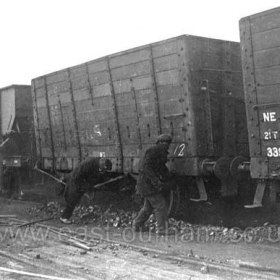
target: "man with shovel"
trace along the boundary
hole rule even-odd
[[[158,136],[156,144],[146,150],[143,159],[141,160],[139,174],[136,187],[136,190],[139,195],[144,198],[144,204],[133,222],[133,228],[136,232],[143,230],[144,224],[152,213],[154,210],[157,223],[157,235],[164,235],[168,233],[168,222],[167,207],[163,192],[170,188],[167,179],[169,175],[169,171],[166,165],[168,158],[168,150],[172,141],[172,137],[166,133]]]
[[[88,158],[80,163],[76,168],[74,168],[70,175],[66,180],[66,186],[64,194],[66,205],[60,218],[60,222],[67,224],[71,223],[70,217],[71,217],[76,205],[77,205],[83,195],[87,192],[91,190],[92,186],[104,181],[104,171],[108,171],[112,169],[112,163],[109,159],[103,158]]]

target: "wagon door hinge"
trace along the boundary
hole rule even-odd
[[[123,151],[121,134],[120,129],[118,113],[118,109],[117,104],[115,92],[113,83],[111,70],[110,65],[109,56],[106,61],[107,63],[107,69],[109,76],[109,82],[112,100],[112,102],[114,113],[115,126],[116,130],[117,140],[118,140],[116,144],[117,148],[117,149],[119,152],[120,166],[119,171],[123,171]]]
[[[49,124],[50,136],[51,143],[52,161],[52,170],[56,169],[55,168],[55,149],[54,145],[53,130],[51,118],[51,114],[50,110],[49,99],[47,86],[46,77],[44,79],[44,87],[46,103],[48,119]]]
[[[78,123],[76,107],[74,97],[73,88],[71,78],[70,71],[68,68],[67,73],[68,77],[69,89],[72,105],[73,118],[74,122],[75,131],[77,144],[78,145],[79,159],[81,162],[82,158],[82,152],[80,139],[80,135],[79,130]]]
[[[139,140],[139,148],[142,149],[142,143],[141,130],[140,126],[139,111],[137,102],[137,98],[134,86],[133,85],[133,80],[131,77],[130,81],[131,85],[131,92],[132,92],[135,105],[136,120],[137,124]]]
[[[159,99],[158,88],[157,82],[155,68],[154,63],[153,52],[153,48],[151,44],[150,49],[150,56],[151,74],[153,82],[153,86],[152,87],[155,94],[155,99],[154,97],[155,102],[155,106],[156,120],[158,127],[158,134],[161,134],[162,132],[161,124],[160,111]]]
[[[212,126],[212,119],[211,108],[210,97],[209,82],[208,80],[204,80],[201,82],[201,86],[200,88],[203,95],[203,106],[205,113],[205,119],[207,135],[206,134],[207,139],[206,139],[209,151],[209,155],[213,155],[214,153],[213,135]]]

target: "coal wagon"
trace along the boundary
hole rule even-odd
[[[170,170],[178,176],[196,178],[200,196],[199,200],[207,200],[204,183],[204,177],[215,176],[221,180],[224,193],[230,195],[236,193],[236,184],[232,177],[240,157],[248,156],[248,143],[242,77],[240,49],[239,43],[193,36],[185,35],[146,45],[107,56],[36,78],[32,80],[32,89],[37,156],[43,170],[69,171],[85,157],[109,157],[113,163],[113,172],[125,174],[137,174],[139,161],[142,153],[149,146],[155,144],[157,136],[162,133],[168,133],[173,136],[168,165]]]
[[[268,187],[270,199],[272,203],[276,202],[277,192],[279,192],[280,166],[280,83],[280,7],[240,19],[240,31],[245,95],[248,127],[250,154],[250,169],[251,177],[258,182],[253,204],[246,207],[261,207],[264,193],[266,187]]]
[[[31,85],[12,85],[0,89],[0,118],[1,136],[2,144],[5,143],[1,150],[1,165],[3,164],[7,167],[16,167],[20,174],[22,179],[28,177],[29,171],[32,164],[34,147],[33,122],[33,112],[31,92]]]

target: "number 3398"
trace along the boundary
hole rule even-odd
[[[268,147],[267,150],[267,156],[270,157],[280,157],[280,148],[274,147]]]

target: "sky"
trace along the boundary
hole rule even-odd
[[[137,1],[131,0],[0,0],[0,88],[15,84],[31,84],[32,79],[49,73],[132,48],[186,34],[232,41],[239,41],[239,20],[244,17],[273,8],[280,6],[279,0],[191,0],[141,0]]]

